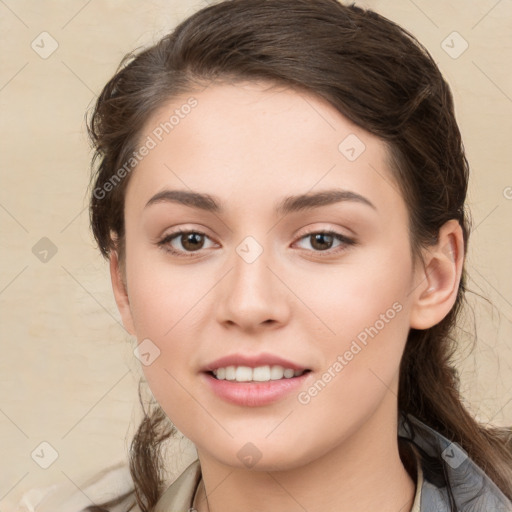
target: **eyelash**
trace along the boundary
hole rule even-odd
[[[356,245],[358,243],[353,239],[349,238],[342,234],[331,230],[324,230],[320,231],[313,231],[306,233],[299,238],[299,240],[318,234],[334,236],[333,237],[345,246],[341,246],[336,249],[329,249],[322,251],[313,250],[312,252],[316,253],[321,257],[328,256],[332,256],[348,249],[348,247]],[[169,245],[172,240],[184,234],[198,234],[210,238],[206,234],[200,231],[192,230],[181,230],[181,229],[165,236],[165,237],[156,243],[163,250],[173,255],[181,257],[193,257],[202,250],[188,252],[179,251],[173,248]]]

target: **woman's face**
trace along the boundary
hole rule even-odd
[[[178,429],[196,444],[199,453],[234,467],[258,463],[258,468],[294,468],[339,447],[373,418],[396,418],[399,364],[411,323],[413,292],[418,283],[411,257],[406,206],[388,166],[386,148],[380,140],[348,121],[326,102],[312,95],[255,84],[217,84],[193,95],[175,99],[150,119],[139,141],[147,147],[127,186],[125,206],[126,244],[125,275],[129,305],[122,314],[126,326],[138,339],[145,376],[156,399]]]

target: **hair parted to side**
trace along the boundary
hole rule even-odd
[[[96,150],[94,161],[99,164],[93,177],[90,213],[93,233],[104,256],[108,257],[111,250],[118,250],[121,261],[124,256],[124,196],[130,173],[107,193],[97,193],[128,160],[140,142],[141,129],[158,108],[178,95],[188,94],[215,81],[258,81],[287,86],[312,93],[326,100],[351,121],[381,139],[389,147],[390,164],[408,207],[412,252],[418,255],[420,249],[436,241],[440,227],[449,219],[457,219],[462,228],[466,250],[470,226],[465,204],[468,181],[468,165],[456,120],[451,92],[429,52],[407,31],[375,12],[332,0],[227,0],[202,9],[188,18],[152,47],[125,57],[119,69],[103,90],[88,121],[89,134]],[[512,499],[512,455],[506,447],[506,430],[480,425],[465,408],[459,390],[458,374],[452,363],[458,345],[452,333],[464,301],[467,274],[463,271],[455,305],[443,321],[428,330],[411,329],[401,363],[398,402],[399,410],[413,415],[462,447],[508,497]],[[135,486],[135,498],[142,511],[151,512],[163,489],[161,459],[157,456],[160,444],[172,434],[172,426],[160,408],[156,407],[146,415],[132,443],[130,467]]]

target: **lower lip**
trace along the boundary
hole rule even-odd
[[[310,372],[306,372],[300,376],[264,382],[243,382],[223,380],[219,380],[208,373],[202,374],[213,391],[217,395],[221,398],[233,404],[250,407],[264,406],[279,400],[301,387]]]

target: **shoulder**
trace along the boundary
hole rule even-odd
[[[94,504],[99,504],[127,493],[133,489],[133,484],[127,463],[119,463],[100,472],[82,484],[77,486],[70,481],[60,483],[44,488],[31,489],[23,495],[17,508],[18,512],[80,512]],[[120,512],[126,508],[121,505],[112,510],[112,512]],[[129,512],[140,512],[139,507],[134,507]]]

